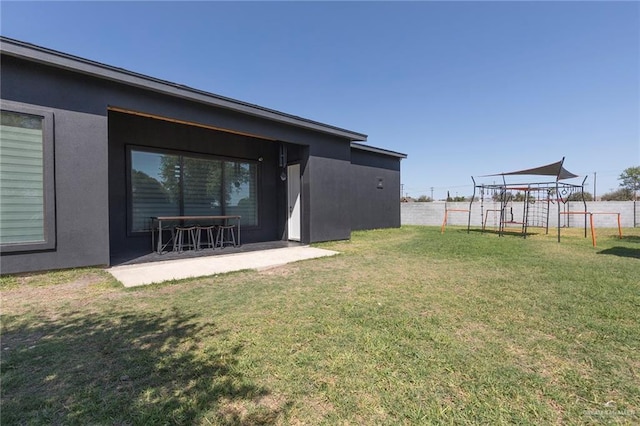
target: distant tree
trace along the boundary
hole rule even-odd
[[[634,166],[628,168],[623,171],[619,178],[621,180],[620,187],[626,189],[634,195],[637,200],[637,192],[640,191],[640,166]]]
[[[522,192],[518,191],[513,198],[513,201],[518,202],[520,202],[525,201],[526,196],[526,192]]]
[[[432,198],[425,195],[421,195],[415,200],[418,202],[432,202],[433,200]]]
[[[580,192],[576,192],[572,194],[568,197],[568,201],[581,201],[583,200],[582,196]],[[593,201],[593,196],[592,194],[588,192],[584,192],[584,200],[587,201]]]
[[[602,201],[628,201],[633,199],[633,192],[625,187],[620,189],[609,193],[604,194],[600,197]]]
[[[459,196],[451,197],[449,191],[447,191],[447,196],[446,201],[449,202],[462,202],[467,201],[465,197],[463,196]]]
[[[514,193],[510,191],[503,191],[501,192],[495,192],[492,196],[493,201],[501,201],[510,202],[508,201],[517,202],[521,202],[525,201],[526,196],[526,192],[517,191]]]

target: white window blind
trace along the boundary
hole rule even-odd
[[[43,143],[43,117],[8,111],[2,111],[0,126],[0,244],[25,243],[36,243],[45,241],[44,168]]]

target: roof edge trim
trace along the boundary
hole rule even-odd
[[[385,155],[395,157],[401,159],[406,159],[408,154],[401,153],[394,151],[389,150],[375,147],[353,142],[351,144],[351,148]]]
[[[103,79],[201,103],[212,106],[246,114],[302,128],[325,133],[355,141],[366,141],[367,135],[271,109],[229,98],[186,86],[98,62],[13,39],[0,35],[0,50],[3,54],[59,68],[81,73]]]

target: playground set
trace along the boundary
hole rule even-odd
[[[563,168],[564,157],[561,161],[539,167],[511,172],[480,176],[481,177],[502,177],[502,183],[477,184],[475,177],[471,177],[474,189],[468,209],[449,209],[445,202],[445,211],[441,232],[444,233],[450,213],[467,213],[467,232],[471,230],[472,207],[474,203],[480,202],[481,229],[484,233],[491,219],[495,230],[501,237],[507,232],[519,232],[525,239],[530,228],[542,228],[548,235],[550,224],[551,213],[555,214],[557,219],[557,239],[560,243],[561,228],[569,228],[574,216],[583,216],[584,237],[587,238],[587,227],[591,230],[592,245],[596,247],[596,233],[594,223],[594,215],[617,215],[618,231],[619,237],[622,238],[620,213],[589,212],[584,194],[584,187],[587,177],[579,185],[562,181],[580,177]],[[505,175],[549,176],[556,179],[552,181],[517,183],[507,183]],[[522,217],[514,215],[514,203],[522,202]],[[571,211],[569,201],[581,203],[583,207],[580,211]]]

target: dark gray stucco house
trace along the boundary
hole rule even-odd
[[[350,238],[351,230],[400,226],[400,160],[407,155],[365,145],[366,135],[134,73],[12,39],[1,38],[1,87],[2,131],[0,135],[0,263],[2,274],[108,264],[122,253],[149,253],[150,245],[149,216],[232,214],[242,215],[242,243],[295,239],[307,243]]]

